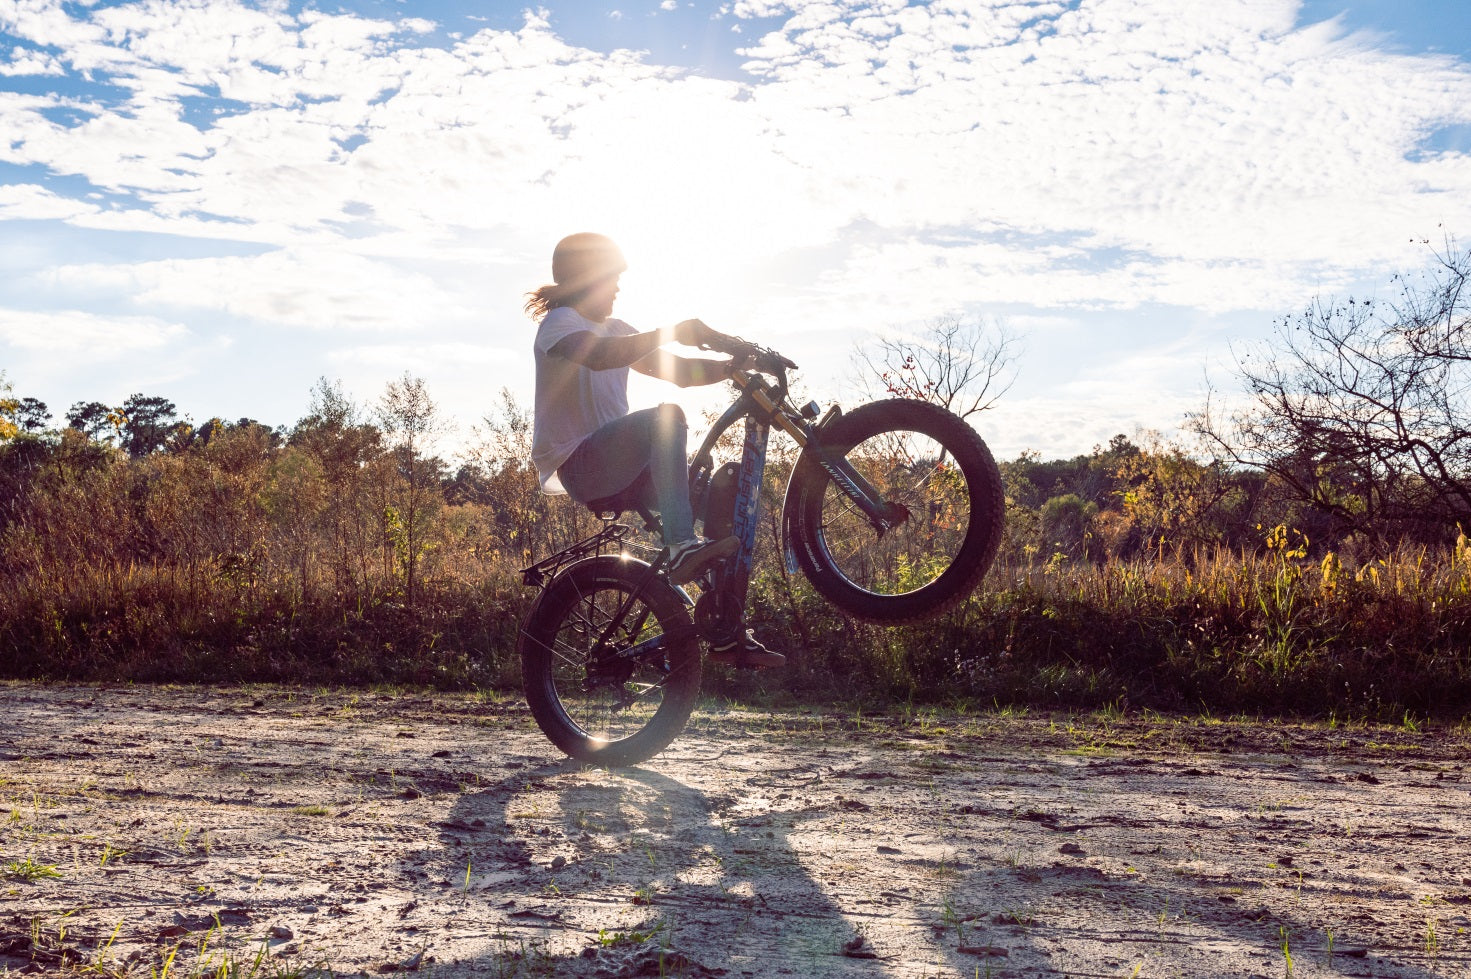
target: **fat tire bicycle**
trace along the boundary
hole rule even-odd
[[[667,747],[683,731],[701,690],[701,642],[718,645],[742,630],[756,536],[768,438],[773,425],[790,436],[801,450],[789,476],[781,512],[781,557],[790,571],[800,570],[821,597],[861,621],[894,626],[933,618],[973,593],[994,560],[1002,535],[1004,500],[1000,473],[986,444],[967,422],[937,405],[907,398],[871,402],[846,413],[834,404],[825,414],[815,402],[798,407],[789,400],[787,372],[796,366],[776,352],[729,336],[707,346],[744,365],[731,376],[739,395],[712,426],[690,464],[690,499],[707,538],[738,537],[741,549],[694,581],[697,598],[667,578],[668,549],[643,544],[620,515],[636,510],[650,532],[658,529],[657,517],[636,503],[636,487],[587,505],[604,520],[604,529],[521,571],[526,585],[541,588],[519,632],[518,647],[527,702],[540,729],[561,751],[578,760],[609,766],[637,765]],[[715,464],[716,443],[739,422],[744,425],[739,462]]]

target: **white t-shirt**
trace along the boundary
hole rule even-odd
[[[539,325],[534,342],[535,385],[532,459],[537,469],[543,492],[562,495],[566,492],[555,472],[585,438],[603,425],[628,413],[627,390],[629,367],[593,371],[565,357],[550,356],[548,352],[564,337],[585,331],[601,337],[631,335],[638,331],[621,320],[610,318],[599,324],[588,320],[571,307],[559,307],[548,312]]]

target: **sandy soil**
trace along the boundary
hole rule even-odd
[[[1466,733],[1107,715],[790,716],[748,711],[703,712],[668,752],[641,768],[614,772],[565,763],[540,736],[523,704],[462,697],[253,689],[7,686],[0,700],[0,970],[155,973],[172,953],[171,975],[229,964],[262,976],[326,966],[338,973],[417,971],[443,976],[1190,976],[1455,976],[1471,974],[1471,864]]]

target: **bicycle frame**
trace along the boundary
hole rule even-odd
[[[785,371],[777,368],[773,385],[761,372],[736,370],[731,379],[741,393],[708,431],[690,467],[692,503],[702,500],[709,488],[715,444],[738,422],[744,422],[739,482],[735,493],[732,532],[740,540],[740,549],[718,569],[712,586],[695,605],[695,618],[706,639],[726,638],[740,628],[748,592],[758,524],[760,493],[771,427],[775,425],[795,441],[804,459],[811,457],[868,519],[880,535],[908,518],[905,508],[891,504],[845,460],[845,448],[829,448],[820,441],[823,429],[842,414],[835,404],[819,421],[820,408],[813,402],[800,409],[788,402]],[[568,564],[615,545],[622,549],[632,528],[617,523],[522,572],[526,584],[544,587]],[[667,555],[662,553],[604,628],[594,648],[601,652],[620,631],[627,613],[648,582],[658,574]],[[797,573],[791,506],[783,505],[783,560],[789,572]],[[612,659],[623,661],[657,653],[662,641],[656,640],[615,652]],[[795,467],[787,489],[789,500],[799,467]],[[688,605],[691,599],[679,588]]]

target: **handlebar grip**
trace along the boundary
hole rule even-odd
[[[797,365],[795,363],[774,351],[768,350],[759,350],[755,357],[758,368],[768,373],[776,373],[783,370],[796,369]]]
[[[716,333],[712,336],[702,345],[706,348],[735,357],[755,357],[760,349],[753,344],[739,338],[723,334]]]
[[[754,362],[756,369],[764,373],[776,374],[784,370],[796,369],[796,364],[778,353],[737,337],[724,334],[715,334],[703,346],[707,349],[726,354],[737,359],[745,358]]]

